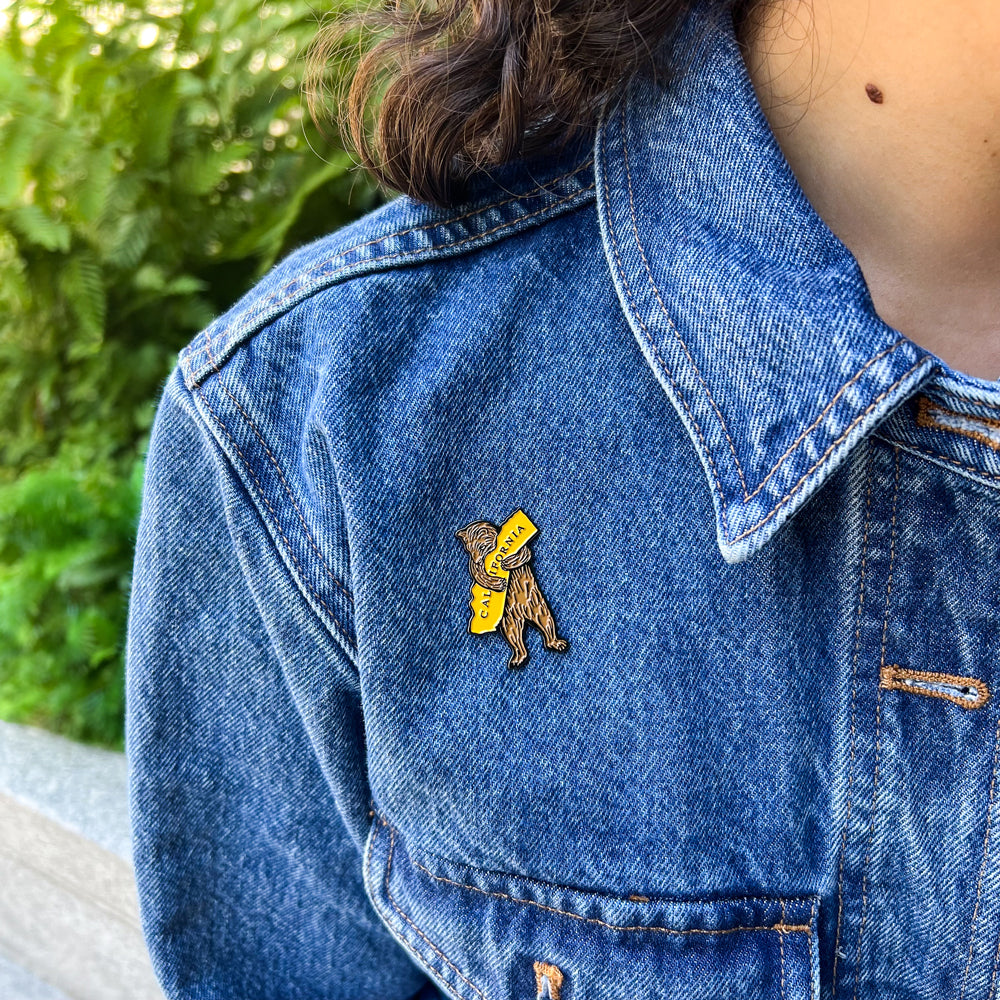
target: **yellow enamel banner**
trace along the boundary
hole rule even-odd
[[[490,574],[507,580],[510,574],[499,565],[501,560],[516,553],[536,535],[539,530],[520,508],[500,527],[496,548],[485,557],[485,569]],[[472,588],[470,633],[477,634],[495,631],[502,617],[508,591],[496,592],[473,583]]]

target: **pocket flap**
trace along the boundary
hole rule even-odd
[[[369,835],[365,863],[365,888],[385,924],[449,997],[477,1000],[819,1000],[817,897],[680,900],[652,897],[624,898],[461,865],[415,850],[409,853],[400,832],[378,814]]]

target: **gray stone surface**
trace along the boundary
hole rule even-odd
[[[129,848],[125,762],[123,756],[80,746],[44,733],[0,723],[0,997],[28,1000],[163,1000],[143,941]]]
[[[0,791],[87,838],[122,858],[130,859],[130,835],[127,802],[127,771],[125,755],[78,744],[38,729],[0,722]]]
[[[68,1000],[66,995],[26,972],[22,969],[0,956],[0,996],[6,1000]]]

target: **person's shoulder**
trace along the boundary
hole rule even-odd
[[[462,203],[449,210],[430,206],[406,196],[397,197],[346,226],[295,251],[282,260],[244,296],[191,341],[180,353],[179,368],[188,387],[194,386],[225,364],[232,354],[266,328],[291,312],[314,316],[320,307],[326,328],[345,328],[345,321],[360,316],[357,297],[341,289],[361,278],[372,278],[378,287],[367,286],[365,301],[380,300],[383,309],[410,296],[410,306],[435,307],[428,288],[441,284],[441,277],[428,283],[425,266],[433,264],[450,272],[464,272],[463,257],[500,247],[517,234],[531,233],[533,239],[545,240],[547,224],[594,202],[595,185],[591,142],[580,140],[556,155],[511,163],[473,180]],[[521,254],[501,255],[513,281]]]

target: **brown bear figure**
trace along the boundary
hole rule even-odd
[[[500,592],[508,589],[500,629],[512,650],[508,667],[516,669],[525,665],[529,656],[524,640],[525,622],[531,622],[543,633],[545,648],[561,652],[568,650],[568,641],[557,635],[556,623],[529,564],[533,554],[527,544],[500,562],[501,567],[510,574],[507,581],[486,571],[485,559],[496,548],[499,528],[487,521],[475,521],[456,533],[456,537],[461,540],[469,556],[469,571],[476,583],[487,589]]]

